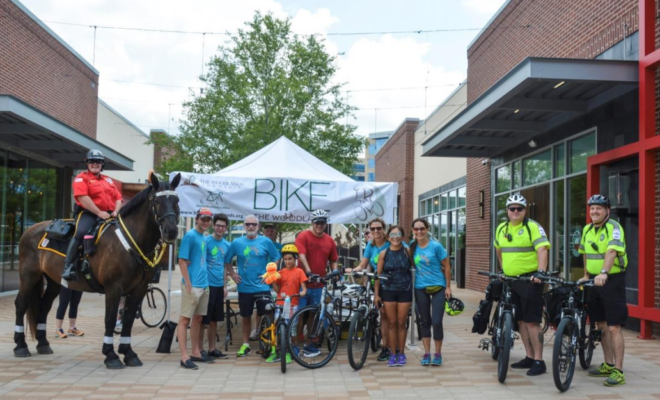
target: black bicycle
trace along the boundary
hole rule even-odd
[[[501,273],[492,273],[479,270],[478,274],[503,281],[503,285],[501,297],[493,318],[489,327],[489,333],[490,339],[482,339],[481,347],[486,350],[490,348],[492,358],[498,360],[498,379],[501,384],[505,382],[509,366],[510,351],[517,336],[514,331],[515,316],[516,308],[511,299],[510,283],[517,281],[529,281],[531,277],[523,277],[519,276],[511,277],[505,275]]]
[[[165,294],[161,289],[150,284],[146,293],[136,313],[136,319],[140,318],[147,327],[157,327],[165,318],[167,310],[167,303]],[[124,308],[125,297],[122,297],[120,303],[118,314],[117,322],[114,329],[114,334],[121,334],[122,328],[123,327],[122,320]]]
[[[560,321],[557,328],[554,342],[552,367],[554,384],[561,393],[569,389],[575,370],[576,356],[579,355],[580,363],[583,369],[589,368],[595,347],[602,337],[601,332],[595,328],[595,323],[589,321],[585,307],[586,301],[586,292],[583,288],[594,286],[594,279],[589,280],[573,282],[563,280],[558,278],[544,277],[542,280],[556,286],[555,291],[562,291],[560,307]],[[550,307],[549,311],[553,311]]]

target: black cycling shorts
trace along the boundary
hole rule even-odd
[[[515,318],[516,322],[522,321],[526,323],[539,323],[542,321],[543,305],[543,284],[537,284],[527,281],[515,281],[510,284],[512,302],[514,303],[516,307]]]
[[[625,272],[609,275],[606,284],[601,287],[594,286],[586,288],[587,292],[587,302],[588,314],[591,320],[597,322],[605,321],[610,326],[624,326],[628,317],[628,311],[625,286]]]
[[[382,301],[385,302],[408,303],[412,302],[412,290],[395,290],[393,291],[384,289],[380,291],[380,296]]]
[[[253,313],[254,309],[255,301],[257,306],[257,312],[258,316],[263,316],[266,312],[265,307],[268,302],[264,301],[256,301],[256,298],[263,297],[271,297],[271,294],[268,290],[263,292],[251,293],[240,293],[240,291],[238,295],[239,307],[239,312],[241,317],[251,317]]]
[[[207,326],[210,322],[220,322],[224,321],[224,286],[220,287],[209,286],[209,301],[207,311],[207,315],[203,318],[202,323]]]

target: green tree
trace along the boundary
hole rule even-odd
[[[340,92],[342,85],[333,82],[336,71],[335,58],[327,53],[322,40],[313,35],[301,37],[291,32],[290,20],[280,20],[268,14],[257,13],[244,29],[240,29],[208,64],[208,73],[200,78],[206,85],[202,94],[193,96],[191,101],[184,103],[185,118],[181,121],[179,136],[169,136],[163,139],[179,150],[179,154],[164,163],[159,172],[173,171],[175,167],[192,166],[193,171],[205,173],[219,170],[245,157],[279,138],[285,136],[326,163],[344,173],[350,173],[358,155],[365,147],[365,140],[354,135],[355,126],[343,123],[352,115],[353,108],[345,103]]]

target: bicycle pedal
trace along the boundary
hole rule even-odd
[[[488,352],[491,344],[491,340],[489,339],[481,339],[479,344],[478,348],[483,350]]]

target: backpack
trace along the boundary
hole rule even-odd
[[[473,317],[473,323],[472,332],[480,335],[485,333],[488,327],[490,320],[491,313],[493,304],[493,301],[486,299],[480,301],[479,305],[476,312]]]

